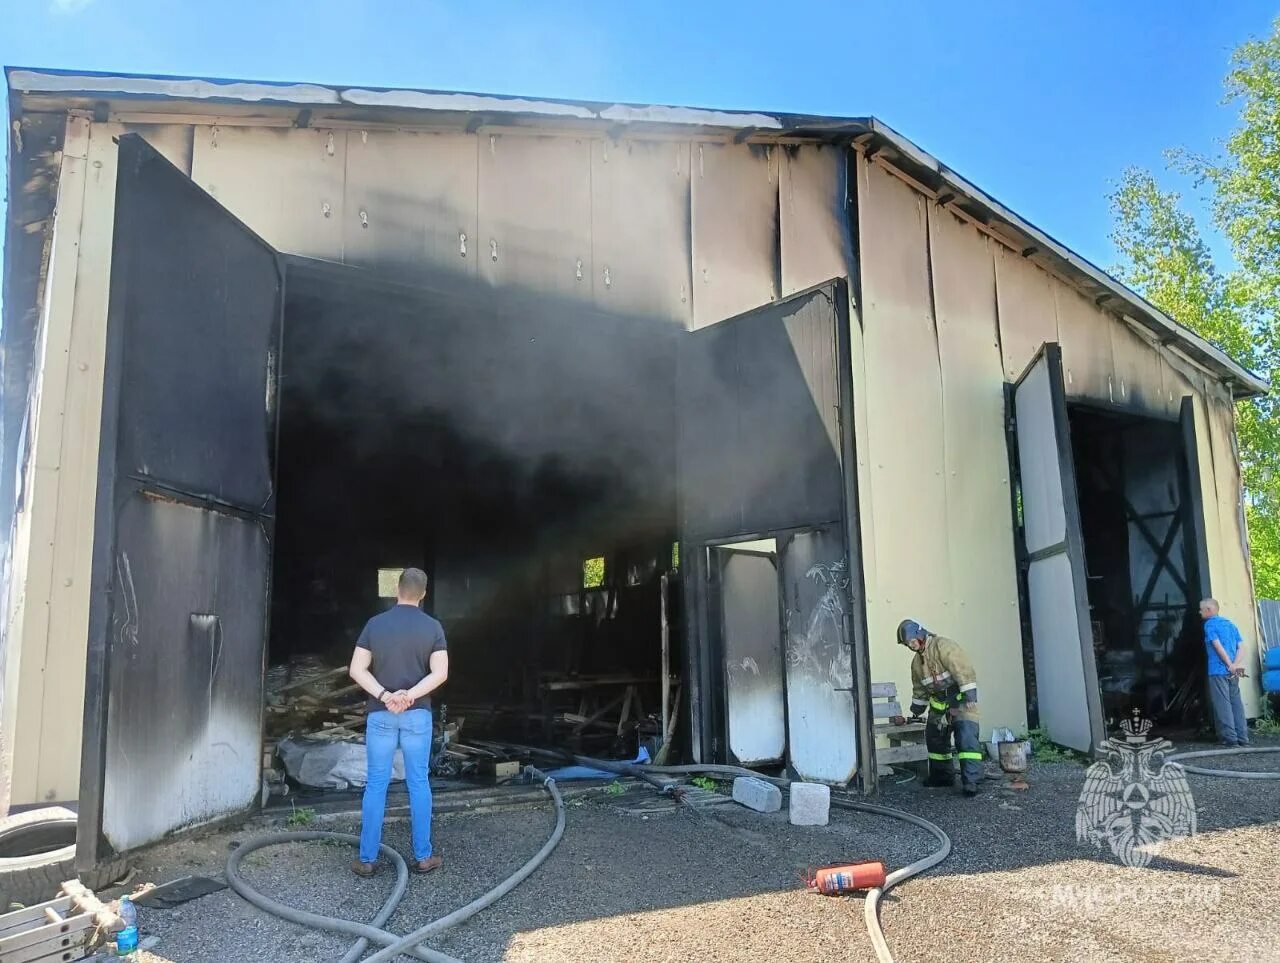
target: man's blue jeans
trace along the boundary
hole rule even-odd
[[[1235,675],[1213,675],[1208,677],[1208,686],[1217,733],[1221,742],[1228,745],[1246,745],[1249,740],[1246,716],[1240,693],[1239,680]]]
[[[414,859],[421,861],[432,856],[431,833],[432,796],[428,778],[432,733],[432,714],[428,709],[412,709],[397,715],[385,710],[370,713],[367,720],[366,745],[368,776],[363,798],[359,858],[362,863],[374,864],[379,854],[388,788],[391,780],[396,748],[402,749],[409,798]]]

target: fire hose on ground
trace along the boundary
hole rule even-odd
[[[240,874],[239,865],[250,853],[270,846],[307,841],[336,841],[358,845],[359,839],[356,835],[322,831],[274,833],[252,839],[235,850],[228,859],[226,874],[228,884],[238,895],[259,908],[283,919],[312,928],[358,937],[357,941],[341,959],[341,963],[354,963],[362,957],[371,942],[383,946],[364,963],[383,963],[405,953],[431,963],[462,963],[455,958],[419,945],[427,938],[465,921],[509,893],[540,866],[560,842],[565,826],[565,811],[563,799],[554,781],[535,770],[531,770],[542,782],[555,804],[556,821],[553,831],[540,850],[515,872],[492,889],[466,905],[403,936],[381,929],[404,897],[408,882],[408,870],[404,858],[397,852],[384,844],[380,850],[395,866],[396,882],[392,892],[370,924],[302,910],[277,901],[257,891]]]
[[[1271,780],[1280,779],[1280,771],[1247,771],[1223,769],[1215,769],[1186,764],[1183,760],[1216,757],[1280,752],[1280,745],[1269,747],[1235,747],[1177,753],[1168,757],[1168,761],[1180,763],[1186,772],[1205,776],[1260,780]]]
[[[381,928],[395,911],[407,891],[408,869],[403,856],[384,844],[380,851],[394,864],[397,879],[392,892],[370,924],[303,910],[284,904],[257,891],[240,875],[240,863],[251,853],[270,846],[309,841],[337,841],[357,846],[359,837],[351,834],[319,831],[273,833],[254,838],[236,849],[227,860],[226,875],[229,886],[246,901],[273,915],[307,927],[357,937],[357,941],[341,959],[341,963],[356,963],[373,942],[383,947],[364,963],[385,963],[404,953],[430,963],[462,963],[457,959],[421,945],[425,940],[465,921],[508,894],[542,864],[559,843],[565,828],[565,806],[554,780],[531,767],[529,771],[542,780],[555,805],[556,821],[553,831],[540,850],[508,878],[474,901],[402,937]],[[864,920],[879,963],[894,963],[879,920],[880,899],[893,887],[941,863],[950,854],[951,840],[941,828],[924,818],[893,808],[862,802],[843,796],[832,796],[832,805],[839,808],[860,811],[908,822],[933,834],[941,844],[934,852],[887,875],[883,886],[868,891],[864,906]],[[761,778],[789,792],[791,780],[769,777],[741,767],[709,765],[660,766],[631,764],[574,756],[574,762],[642,780],[663,792],[671,788],[656,777],[702,774]],[[541,755],[558,757],[562,754],[537,750]]]

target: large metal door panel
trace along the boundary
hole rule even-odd
[[[854,777],[858,765],[855,684],[847,615],[850,596],[850,575],[843,534],[838,525],[794,534],[779,545],[785,612],[786,685],[787,724],[790,764],[801,778],[844,785]]]
[[[861,593],[861,576],[847,519],[856,516],[856,503],[846,489],[844,464],[852,464],[852,420],[845,310],[847,290],[837,280],[779,302],[684,335],[679,356],[679,475],[682,543],[701,558],[702,547],[759,537],[778,537],[783,588],[787,759],[802,777],[835,783],[847,782],[855,773],[859,758],[855,708],[862,690],[870,700],[865,678],[853,679],[849,633],[854,623],[851,598]],[[706,584],[696,572],[686,575],[695,618],[690,624],[690,673],[706,691],[695,693],[697,748],[706,757],[725,756],[718,743],[722,713],[718,692],[705,689],[721,677],[720,653],[708,641],[717,612],[705,602]]]
[[[276,253],[136,135],[120,138],[89,630],[78,861],[85,866],[160,839],[175,831],[237,813],[253,805],[259,791],[262,688],[269,589],[277,380],[282,292]]]
[[[694,332],[682,339],[680,357],[680,465],[685,537],[724,538],[838,520],[845,504],[841,465],[836,297],[841,286],[832,284]]]
[[[232,516],[136,491],[120,506],[112,589],[113,605],[107,678],[108,724],[102,814],[103,837],[117,851],[126,851],[159,839],[180,827],[204,822],[252,807],[259,792],[258,749],[261,728],[263,656],[251,643],[261,637],[268,611],[261,576],[269,561],[270,545],[264,528]]]
[[[783,643],[781,634],[777,568],[772,555],[724,548],[716,550],[721,604],[721,633],[725,667],[727,736],[730,753],[739,765],[754,765],[784,760],[787,740],[785,713]]]
[[[1083,544],[1063,383],[1061,349],[1056,343],[1046,343],[1012,390],[1020,479],[1029,600],[1040,723],[1054,742],[1087,752],[1105,738],[1087,595]]]

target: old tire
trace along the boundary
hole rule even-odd
[[[128,868],[124,859],[114,859],[88,873],[77,873],[74,864],[77,815],[64,807],[47,807],[0,819],[0,914],[15,903],[28,906],[53,898],[64,881],[79,878],[84,885],[93,890],[105,887],[123,877]]]

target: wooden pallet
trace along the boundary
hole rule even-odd
[[[113,933],[124,925],[117,914],[77,880],[63,883],[60,897],[40,904],[0,915],[0,963],[69,963],[85,959]]]
[[[874,721],[873,733],[877,738],[876,758],[880,775],[889,775],[892,771],[891,766],[926,761],[928,757],[924,741],[925,723],[909,723],[894,726],[889,720],[895,716],[904,715],[899,702],[895,683],[872,683],[872,698]],[[887,746],[881,747],[878,742],[881,736],[887,741]]]

